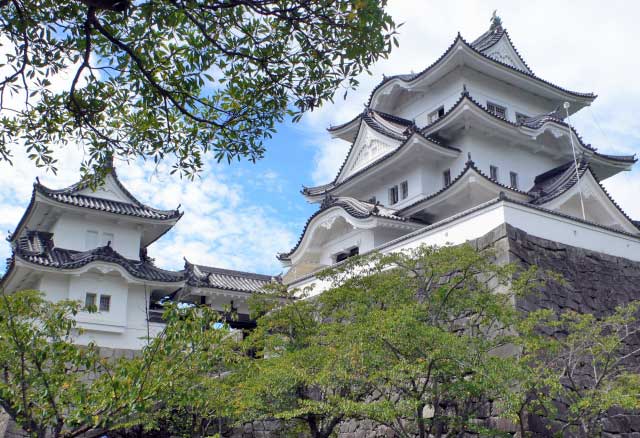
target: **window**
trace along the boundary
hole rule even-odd
[[[359,253],[359,247],[354,247],[349,250],[339,253],[335,256],[336,262],[337,263],[345,260],[350,257],[357,256]]]
[[[521,113],[516,112],[516,122],[519,124],[521,124],[525,122],[525,121],[530,117],[526,115]]]
[[[510,171],[510,183],[512,188],[517,189],[518,187],[518,175],[517,173],[512,171],[511,173]]]
[[[445,187],[449,186],[451,183],[451,174],[450,169],[448,169],[443,172],[443,182]]]
[[[368,202],[372,204],[376,204],[377,202],[377,200],[375,196],[371,196],[373,197],[369,198]]]
[[[110,308],[111,296],[109,295],[100,295],[100,300],[99,311],[104,312],[109,312]]]
[[[493,165],[491,165],[490,168],[490,178],[496,181],[498,181],[499,180],[498,175],[498,167]]]
[[[490,102],[487,102],[487,110],[497,116],[506,119],[506,111],[507,111],[506,107]]]
[[[95,309],[96,304],[97,294],[95,293],[86,293],[85,300],[85,309]]]
[[[400,184],[401,192],[401,199],[406,199],[408,196],[408,181],[404,181]]]
[[[107,232],[103,233],[102,234],[101,246],[107,246],[109,243],[110,241],[110,245],[113,246],[114,240],[114,234],[112,233],[105,233]]]
[[[98,245],[98,231],[89,230],[87,232],[86,230],[85,243],[85,249],[88,250],[96,248]]]
[[[428,114],[428,123],[430,124],[436,121],[443,116],[444,116],[445,111],[444,110],[444,106],[440,107],[434,111]]]
[[[398,187],[397,185],[392,187],[389,190],[389,204],[392,205],[396,204],[398,201]]]

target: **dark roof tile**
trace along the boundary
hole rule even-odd
[[[340,207],[350,215],[356,218],[361,219],[372,217],[376,217],[403,222],[407,222],[420,223],[398,215],[396,210],[349,197],[337,197],[327,196],[317,211],[308,219],[296,244],[290,251],[276,255],[279,260],[289,260],[291,255],[298,249],[312,220],[324,211],[334,207]]]
[[[270,284],[277,283],[281,281],[279,277],[224,269],[192,264],[185,260],[185,272],[187,282],[190,286],[228,290],[241,291],[250,293],[265,292],[265,287]]]
[[[128,259],[121,255],[108,245],[82,252],[54,247],[51,233],[46,233],[38,231],[29,231],[18,239],[14,251],[14,257],[18,257],[30,263],[52,268],[63,270],[77,269],[93,262],[104,262],[117,264],[125,269],[128,273],[137,278],[143,280],[174,283],[184,281],[184,275],[182,271],[170,271],[158,268],[145,259],[141,261]]]

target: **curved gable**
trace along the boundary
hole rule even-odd
[[[540,206],[553,211],[557,211],[565,214],[633,234],[640,234],[640,230],[613,199],[609,195],[599,182],[590,167],[581,167],[579,180],[573,176],[556,196],[550,197],[543,202],[536,202]],[[582,203],[584,203],[584,213],[586,217],[582,217]],[[576,172],[570,167],[567,172]]]
[[[531,75],[532,72],[528,66],[520,56],[518,52],[513,45],[506,31],[504,31],[498,40],[493,44],[479,51],[487,56],[509,66],[526,72]]]
[[[382,133],[375,130],[365,123],[361,123],[359,131],[343,167],[337,177],[336,182],[338,183],[343,181],[351,175],[357,172],[384,155],[396,149],[401,144],[401,140]]]

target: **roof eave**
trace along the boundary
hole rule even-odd
[[[446,64],[451,59],[456,56],[460,50],[481,60],[487,65],[492,65],[505,71],[521,79],[525,79],[533,82],[543,89],[549,90],[556,95],[558,99],[570,100],[588,105],[596,99],[597,95],[590,93],[586,93],[576,92],[562,88],[531,73],[526,72],[494,59],[475,49],[458,34],[458,35],[452,44],[437,61],[419,73],[415,74],[412,78],[408,80],[399,75],[384,79],[372,92],[369,100],[369,104],[372,108],[376,106],[376,95],[384,88],[394,83],[404,87],[412,85],[420,81],[423,77]]]
[[[338,183],[331,183],[323,186],[309,187],[311,188],[304,187],[302,193],[308,201],[313,202],[323,199],[326,195],[334,193],[339,188],[344,187],[345,184],[352,184],[356,181],[375,169],[383,163],[396,157],[400,157],[402,153],[407,153],[414,144],[422,144],[434,151],[441,153],[444,157],[455,158],[459,156],[461,152],[459,149],[449,146],[444,146],[433,141],[418,131],[414,132],[394,150],[380,157]]]

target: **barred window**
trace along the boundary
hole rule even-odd
[[[491,165],[490,168],[490,178],[496,181],[498,181],[499,180],[498,175],[498,167],[493,165]]]
[[[444,110],[444,106],[442,106],[428,114],[428,123],[430,124],[436,121],[442,117],[442,115],[443,117],[445,112]]]
[[[511,173],[510,171],[510,179],[511,187],[515,189],[518,189],[518,175],[517,173],[512,171]]]
[[[491,102],[487,102],[487,110],[495,115],[504,119],[506,119],[506,114],[507,110],[506,107],[505,107]]]
[[[102,312],[109,312],[110,308],[111,296],[107,295],[101,295],[100,298],[100,303],[99,310]]]
[[[97,294],[95,293],[86,293],[85,298],[85,310],[94,309],[96,305]]]
[[[400,186],[401,188],[401,199],[405,200],[408,196],[408,181],[403,181]]]
[[[392,187],[389,190],[389,204],[392,205],[396,204],[398,201],[398,187],[397,185]]]

